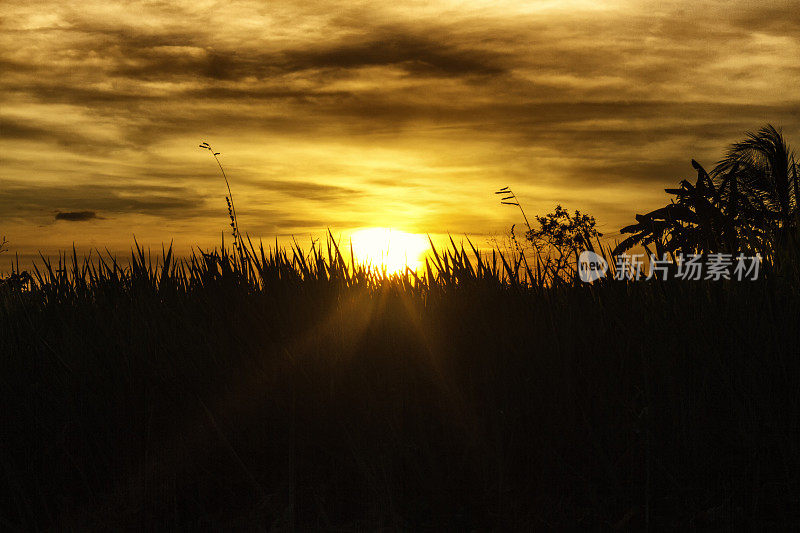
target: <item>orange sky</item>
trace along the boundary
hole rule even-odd
[[[782,126],[789,141],[800,145],[800,15],[794,2],[482,2],[257,2],[38,2],[5,0],[0,8],[0,233],[8,236],[12,250],[25,255],[76,246],[127,250],[134,234],[143,243],[213,246],[227,227],[225,189],[213,160],[197,143],[211,142],[229,173],[243,232],[272,241],[277,236],[318,234],[326,228],[345,233],[357,227],[384,226],[412,232],[470,234],[481,244],[519,220],[516,211],[499,206],[492,190],[509,185],[518,193],[530,216],[549,211],[557,204],[591,213],[607,235],[633,220],[633,214],[664,205],[664,189],[691,175],[691,157],[711,168],[728,145],[767,122]]]

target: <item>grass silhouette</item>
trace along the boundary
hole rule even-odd
[[[532,283],[519,256],[452,246],[436,251],[422,272],[391,275],[347,261],[334,239],[310,252],[248,245],[247,253],[222,249],[176,261],[169,248],[154,256],[137,246],[124,267],[112,257],[65,255],[55,263],[42,259],[26,281],[0,287],[0,393],[3,432],[0,518],[5,528],[112,529],[417,529],[644,528],[681,530],[689,527],[786,526],[797,521],[800,374],[797,283],[787,276],[770,276],[754,282],[606,282],[587,285]]]
[[[218,157],[221,152],[215,152],[213,148],[206,142],[202,142],[199,146],[201,149],[208,150],[216,162],[226,185],[228,193],[225,198],[226,200],[232,234],[234,238],[234,247],[240,254],[244,252],[244,243],[239,229],[238,218],[236,214],[236,210],[230,185],[227,175]]]
[[[136,244],[125,265],[111,255],[63,254],[54,262],[42,257],[29,274],[16,268],[0,285],[0,392],[2,432],[0,522],[5,529],[235,529],[258,530],[470,529],[784,529],[800,521],[800,329],[800,257],[797,236],[798,168],[778,129],[766,127],[734,147],[711,174],[694,161],[698,182],[667,190],[679,200],[638,218],[618,248],[655,245],[658,252],[739,250],[756,228],[763,275],[755,281],[617,280],[612,252],[600,242],[593,217],[561,208],[531,224],[509,186],[496,191],[503,203],[518,207],[526,224],[525,241],[535,252],[530,263],[512,230],[513,248],[482,253],[470,242],[433,250],[420,271],[393,272],[357,262],[329,233],[326,245],[263,248],[241,235],[228,177],[208,142],[225,182],[234,245],[176,260],[170,246],[155,256]],[[611,268],[606,278],[587,284],[576,281],[579,249],[600,252]]]

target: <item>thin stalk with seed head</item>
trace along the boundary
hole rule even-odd
[[[200,148],[206,149],[210,152],[217,163],[226,185],[228,192],[229,214],[231,218],[231,224],[233,228],[233,234],[236,245],[241,254],[243,247],[242,240],[239,229],[235,206],[229,181],[222,165],[218,158],[219,152],[215,152],[211,146],[206,142],[204,142],[199,145]]]
[[[495,194],[500,195],[505,195],[501,200],[501,204],[508,205],[517,206],[521,212],[529,231],[533,231],[531,226],[524,210],[520,204],[518,199],[511,189],[507,186],[502,188],[495,192]]]
[[[501,204],[506,205],[518,206],[529,232],[533,231],[525,212],[516,196],[510,188],[507,186],[495,191],[495,195],[502,195]],[[512,225],[511,233],[512,239],[521,255],[526,267],[526,276],[530,271],[530,269],[524,252],[521,248],[514,234],[514,225]],[[532,242],[533,246],[538,258],[539,252],[538,247]]]

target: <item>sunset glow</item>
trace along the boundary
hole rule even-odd
[[[192,246],[218,246],[227,224],[225,189],[214,161],[196,147],[205,140],[213,145],[229,175],[243,233],[270,241],[372,227],[402,227],[423,234],[477,235],[479,243],[507,233],[519,214],[498,205],[491,191],[510,184],[531,215],[547,213],[557,204],[593,214],[608,238],[630,219],[632,210],[648,211],[664,203],[663,185],[693,175],[689,158],[711,166],[720,147],[739,139],[743,132],[763,122],[779,123],[791,139],[799,136],[796,58],[799,54],[797,10],[785,2],[652,3],[645,0],[604,2],[352,2],[346,1],[212,2],[29,2],[8,0],[0,11],[0,61],[4,66],[0,87],[3,105],[0,223],[15,253],[33,258],[77,245],[78,252],[97,247],[126,252],[134,238],[156,248],[171,241],[184,252]]]
[[[1,530],[356,531],[792,530],[797,527],[800,481],[800,328],[800,0],[234,0],[2,0],[0,11],[0,421],[3,432],[0,496]]]
[[[384,270],[388,273],[403,273],[407,267],[414,271],[418,269],[424,264],[424,255],[429,249],[429,242],[427,236],[386,228],[375,227],[361,229],[353,233],[350,237],[356,262],[362,263]]]

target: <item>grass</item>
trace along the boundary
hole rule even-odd
[[[250,246],[245,253],[217,251],[176,261],[168,249],[154,258],[137,247],[125,268],[110,257],[65,255],[57,265],[42,260],[30,276],[0,287],[0,397],[3,440],[0,467],[0,526],[21,529],[494,529],[567,528],[683,530],[687,528],[786,527],[800,519],[799,449],[800,303],[794,278],[774,275],[755,282],[647,282],[544,286],[520,278],[521,258],[457,248],[438,250],[424,272],[390,276],[351,263],[332,241],[309,254]]]

